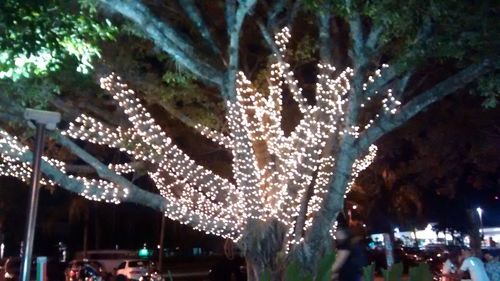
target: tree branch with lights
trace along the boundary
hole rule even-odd
[[[129,120],[130,127],[110,127],[85,114],[78,117],[63,134],[84,141],[117,149],[128,155],[133,161],[148,161],[148,174],[155,184],[164,200],[155,199],[153,205],[171,218],[203,231],[231,239],[250,252],[253,237],[249,236],[255,224],[270,222],[273,227],[281,229],[283,236],[275,238],[281,240],[282,246],[276,245],[277,250],[288,252],[304,241],[328,192],[329,180],[334,172],[340,171],[332,154],[332,143],[359,135],[356,127],[344,128],[342,121],[347,109],[352,70],[348,69],[336,76],[333,66],[319,64],[321,73],[318,78],[316,105],[308,105],[285,57],[287,43],[290,37],[289,30],[285,29],[274,37],[280,52],[276,56],[276,63],[272,65],[269,90],[266,94],[259,93],[242,72],[238,73],[236,101],[228,103],[227,121],[230,129],[230,135],[222,139],[217,135],[206,134],[210,138],[226,146],[233,154],[233,179],[226,179],[195,163],[189,156],[179,149],[154,121],[134,93],[115,74],[101,80],[101,87],[111,94]],[[134,171],[129,162],[107,167],[65,137],[59,136],[57,141],[94,168],[102,181],[78,177],[68,182],[81,188],[74,190],[90,199],[116,202],[132,200],[148,206],[152,204],[142,200],[151,200],[144,192],[121,176]],[[299,106],[303,119],[290,135],[286,136],[281,127],[281,98],[284,86],[288,88]],[[353,161],[351,166],[342,172],[343,176],[356,175],[373,160],[376,149],[372,147],[369,154]],[[46,168],[42,171],[58,184],[66,185],[71,177],[55,176],[51,169]],[[254,266],[257,275],[275,252],[270,256],[255,257]],[[97,193],[100,187],[113,191]],[[18,162],[26,163],[27,159],[22,157]],[[6,148],[10,139],[5,135]]]
[[[203,42],[221,62],[217,63],[203,57],[204,52],[169,22],[159,20],[142,1],[99,0],[107,9],[120,14],[134,23],[161,50],[209,86],[216,86],[225,105],[228,131],[223,133],[196,123],[175,109],[163,106],[167,112],[231,153],[232,174],[223,176],[196,162],[187,152],[180,149],[164,131],[143,104],[153,99],[137,95],[116,73],[100,79],[100,87],[113,98],[115,105],[114,117],[122,115],[108,122],[105,112],[90,108],[94,115],[80,114],[61,135],[56,134],[52,137],[61,145],[85,162],[95,173],[90,175],[87,168],[84,176],[66,170],[66,164],[46,157],[41,165],[45,184],[55,184],[93,200],[112,202],[134,202],[164,212],[165,216],[204,232],[230,239],[240,246],[247,260],[248,280],[258,280],[267,267],[275,273],[274,280],[282,280],[286,263],[298,260],[306,271],[314,271],[335,226],[335,219],[342,210],[345,199],[358,175],[374,160],[377,150],[376,141],[440,99],[493,70],[491,59],[471,65],[409,100],[402,99],[414,71],[413,67],[405,72],[383,63],[378,70],[373,65],[380,50],[380,39],[385,28],[374,25],[368,30],[361,13],[354,10],[345,17],[350,37],[349,55],[352,67],[338,70],[333,65],[331,28],[336,16],[317,11],[319,57],[314,97],[306,96],[288,61],[288,45],[291,34],[286,27],[272,37],[270,30],[276,27],[277,19],[289,1],[279,1],[269,9],[267,26],[261,18],[256,22],[266,42],[274,52],[267,79],[269,85],[265,92],[257,88],[240,69],[240,38],[245,20],[257,6],[256,0],[227,0],[223,14],[226,21],[227,51],[220,48],[194,1],[188,1],[183,9],[191,24],[196,25]],[[26,180],[31,172],[29,165],[32,155],[28,148],[4,130],[0,130],[0,173]],[[122,163],[106,165],[70,139],[93,144],[121,154]],[[290,96],[297,108],[298,124],[289,132],[284,130],[283,96]],[[126,178],[139,168],[150,177],[159,193],[148,192]],[[299,1],[295,1],[290,12],[292,19]],[[53,105],[63,108],[68,106],[54,100]]]

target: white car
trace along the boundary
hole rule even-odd
[[[116,281],[138,280],[142,280],[142,277],[148,275],[149,271],[149,262],[141,260],[125,260],[124,262],[120,263],[116,269]]]

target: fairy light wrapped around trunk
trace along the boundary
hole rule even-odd
[[[278,220],[286,229],[286,251],[303,240],[323,202],[335,169],[336,161],[334,157],[337,144],[347,137],[358,138],[363,131],[368,129],[375,120],[369,120],[364,124],[347,125],[346,114],[351,92],[350,81],[355,72],[349,68],[339,71],[329,64],[318,64],[315,102],[311,103],[304,97],[292,70],[286,60],[286,47],[291,35],[289,29],[285,28],[274,37],[280,53],[275,54],[276,62],[271,66],[268,93],[260,93],[252,86],[252,82],[240,71],[237,76],[237,100],[226,103],[226,119],[230,133],[226,135],[199,124],[197,128],[206,137],[232,152],[233,157],[232,166],[234,178],[230,179],[219,176],[206,167],[198,164],[173,143],[151,116],[133,90],[129,89],[119,76],[113,74],[101,79],[101,87],[111,95],[128,118],[130,126],[113,128],[87,115],[82,115],[72,122],[64,134],[72,138],[118,149],[129,156],[132,161],[147,161],[147,173],[168,203],[164,208],[166,216],[199,230],[237,241],[241,239],[249,220]],[[25,149],[5,132],[0,131],[0,146],[12,146],[12,152],[1,151],[0,173],[25,178],[30,168],[15,156]],[[88,186],[81,195],[93,200],[104,200],[117,203],[127,196],[128,191],[109,181],[74,177]],[[287,87],[299,108],[302,119],[289,135],[282,131],[282,92]],[[383,108],[382,116],[375,115],[373,119],[380,118],[385,114],[397,114],[400,103],[389,90],[385,94],[365,95],[360,107],[377,105]],[[367,154],[354,161],[349,182],[346,188],[347,193],[360,172],[368,167],[375,157],[377,149],[373,144]],[[107,166],[118,174],[126,174],[135,171],[129,162]],[[381,69],[376,71],[363,86],[364,90],[383,74]],[[64,164],[47,159],[53,165],[63,170]]]

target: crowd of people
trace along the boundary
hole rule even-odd
[[[483,251],[481,258],[469,248],[465,247],[460,248],[456,247],[444,252],[444,261],[439,275],[440,281],[500,281],[500,264],[499,257],[495,257],[490,251]],[[366,251],[366,247],[363,242],[361,236],[356,236],[346,227],[340,227],[335,233],[335,241],[334,241],[336,257],[331,269],[332,275],[331,281],[362,281],[362,269],[369,264],[369,259]],[[245,261],[235,259],[226,255],[226,259],[221,260],[211,271],[208,279],[217,281],[226,280],[245,280],[242,272],[240,266]],[[433,271],[436,277],[438,271]]]
[[[490,252],[485,251],[482,259],[474,255],[470,248],[464,248],[459,251],[454,251],[447,253],[447,258],[443,265],[441,279],[443,281],[450,281],[463,280],[463,279],[475,281],[500,281],[500,262],[498,257],[494,257]]]
[[[464,280],[477,281],[500,281],[500,264],[499,257],[495,257],[490,251],[483,251],[481,255],[475,255],[471,249],[466,247],[462,247],[444,253],[445,257],[440,276],[440,281],[460,281]],[[336,257],[335,261],[332,267],[332,281],[361,281],[362,267],[368,264],[368,260],[362,244],[347,228],[341,228],[335,233]]]

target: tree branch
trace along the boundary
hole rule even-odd
[[[107,124],[120,125],[123,123],[123,119],[112,112],[108,110],[104,110],[100,108],[95,106],[87,101],[83,102],[79,102],[76,104],[71,100],[66,101],[60,98],[53,98],[50,102],[51,105],[55,107],[58,111],[62,112],[65,117],[69,120],[77,118],[83,112],[78,108],[84,109],[89,111],[102,120],[106,120]]]
[[[133,22],[138,25],[151,40],[164,51],[173,57],[175,61],[182,65],[202,80],[208,83],[221,87],[223,86],[223,75],[221,71],[206,63],[200,58],[196,54],[203,53],[193,49],[193,45],[188,42],[171,26],[160,21],[150,12],[148,8],[139,1],[135,0],[124,1],[116,0],[98,0],[102,3],[110,10],[119,13]]]
[[[314,217],[313,223],[305,238],[304,243],[297,248],[295,254],[299,259],[303,259],[311,261],[317,261],[320,252],[322,247],[328,239],[326,239],[337,215],[343,209],[345,190],[350,177],[354,160],[352,150],[349,150],[350,142],[344,142],[339,149],[333,174],[334,175],[333,180],[329,186],[328,190],[319,210]],[[314,256],[309,256],[312,252]],[[312,264],[317,264],[313,262]]]
[[[400,112],[395,115],[385,115],[375,121],[371,127],[363,132],[357,141],[358,151],[366,151],[366,149],[383,135],[398,127],[433,103],[463,87],[476,79],[480,76],[492,71],[493,67],[493,62],[488,59],[478,64],[472,65],[462,70],[456,74],[439,83],[432,88],[417,96],[407,103],[401,108]]]
[[[397,90],[395,96],[400,100],[402,100],[404,94],[410,80],[413,74],[413,71],[409,71],[400,79],[398,81]]]
[[[367,97],[372,97],[378,93],[376,92],[379,92],[391,82],[395,79],[398,74],[394,66],[389,66],[389,67],[383,70],[382,71],[382,76],[374,81],[375,82],[371,83],[367,86],[367,90],[364,91],[364,96]]]
[[[122,176],[118,175],[101,162],[74,143],[69,139],[56,131],[53,135],[57,141],[95,169],[100,178],[106,179],[118,185],[122,188],[126,188],[129,195],[123,199],[124,201],[138,203],[145,206],[151,207],[155,209],[168,212],[173,207],[182,209],[189,207],[182,202],[174,202],[174,201],[159,195],[146,191],[135,185]],[[203,217],[195,212],[191,212],[191,215],[186,213],[183,218],[179,218],[194,227],[199,229],[201,224],[203,224]],[[218,229],[224,233],[229,234],[228,226],[221,225],[219,225],[214,229]],[[213,218],[217,225],[221,223],[220,219],[215,213]],[[228,215],[223,208],[222,212],[225,219],[229,218]],[[196,194],[192,194],[191,200],[196,200],[197,198]]]
[[[186,115],[184,114],[167,103],[161,101],[161,99],[155,96],[146,95],[145,98],[144,96],[146,102],[150,104],[155,104],[161,106],[167,113],[171,115],[180,121],[185,125],[195,130],[199,133],[201,134],[203,131],[197,122],[194,121]]]
[[[331,22],[330,24],[332,18],[331,14],[328,10],[324,11],[324,10],[318,12],[319,31],[320,57],[322,63],[327,63],[333,65],[332,41],[331,30]]]
[[[236,97],[236,77],[239,61],[239,43],[241,27],[248,12],[252,9],[256,2],[256,0],[228,0],[226,3],[225,15],[227,24],[227,31],[229,38],[229,47],[228,51],[229,61],[224,82],[225,83],[223,95],[225,99],[234,101]]]
[[[350,28],[350,35],[352,42],[352,46],[350,55],[353,61],[354,68],[359,69],[363,68],[366,64],[367,60],[364,53],[364,48],[365,44],[363,36],[363,29],[361,19],[361,17],[358,12],[353,11],[351,16],[350,16],[348,21]]]
[[[302,1],[298,0],[296,0],[293,4],[288,14],[286,24],[287,26],[291,26],[297,15],[302,5]]]
[[[365,46],[368,51],[368,52],[373,53],[378,47],[380,36],[384,30],[384,28],[380,26],[379,26],[372,28],[372,29],[366,40]]]
[[[360,99],[363,92],[363,73],[368,60],[365,54],[364,49],[363,29],[360,15],[357,11],[353,11],[349,18],[350,33],[352,44],[350,55],[353,62],[354,74],[351,84],[351,90],[350,88],[348,107],[345,123],[347,128],[349,128],[356,125],[358,120]]]
[[[267,23],[267,27],[272,29],[276,27],[278,17],[281,12],[286,9],[288,1],[289,0],[278,0],[280,1],[275,1],[273,6],[272,7],[267,13],[267,19],[268,17]]]
[[[87,165],[67,164],[66,164],[65,168],[67,172],[80,175],[87,174],[87,175],[94,174],[96,173],[96,169],[91,166]],[[140,170],[144,170],[148,167],[147,166],[145,162],[136,161],[134,162],[129,163],[132,168],[136,171]],[[146,174],[143,173],[139,174],[141,175],[141,176]]]
[[[207,24],[204,20],[199,10],[193,0],[182,0],[181,6],[184,10],[188,16],[188,17],[196,27],[200,33],[202,37],[207,43],[213,53],[221,56],[222,54],[216,43],[213,39]]]
[[[266,26],[263,24],[262,20],[258,19],[257,20],[257,24],[262,35],[264,39],[264,40],[271,50],[273,54],[279,54],[279,51],[277,46],[274,40]],[[280,59],[278,55],[277,57],[279,59]]]
[[[133,188],[133,184],[123,177],[118,175],[114,172],[110,170],[107,166],[80,147],[73,142],[68,138],[60,134],[61,133],[57,131],[52,135],[57,141],[60,144],[65,147],[70,151],[92,167],[94,168],[99,177],[108,180],[117,184],[123,187]]]

